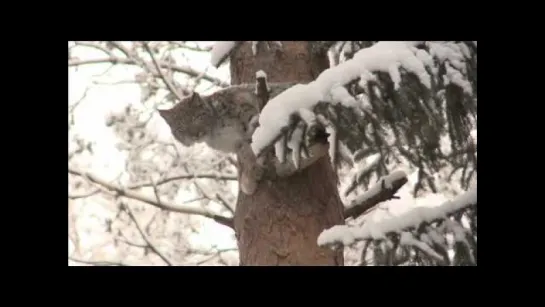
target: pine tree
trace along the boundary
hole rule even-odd
[[[253,136],[255,154],[261,154],[275,144],[285,146],[286,140],[296,135],[293,131],[302,122],[307,134],[298,140],[304,148],[314,141],[311,131],[326,130],[330,133],[330,158],[337,169],[346,164],[358,169],[345,195],[355,192],[362,183],[368,183],[372,172],[381,178],[376,185],[350,203],[344,213],[344,218],[356,218],[383,201],[393,197],[396,190],[406,182],[406,174],[394,171],[397,163],[406,162],[418,169],[418,180],[413,192],[415,196],[425,190],[439,192],[437,174],[451,172],[444,180],[451,182],[456,178],[468,192],[435,208],[418,208],[402,216],[379,223],[367,222],[358,227],[330,225],[339,223],[339,195],[335,188],[336,177],[324,160],[292,177],[263,185],[256,196],[239,196],[235,222],[242,264],[303,264],[307,265],[342,264],[341,257],[312,247],[317,227],[332,227],[319,236],[319,245],[338,247],[364,241],[361,264],[368,264],[370,256],[374,265],[400,265],[405,264],[428,265],[476,265],[476,182],[476,156],[476,141],[470,133],[476,129],[477,111],[477,42],[241,42],[233,44],[230,52],[232,83],[255,82],[255,71],[262,70],[267,73],[269,82],[298,82],[306,84],[289,90],[268,102],[260,116],[260,126]],[[379,158],[362,170],[363,159],[377,153]],[[301,115],[302,109],[312,111],[316,120],[310,122]],[[327,51],[334,66],[326,70],[324,66]],[[274,112],[276,122],[266,120]]]

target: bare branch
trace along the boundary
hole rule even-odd
[[[69,194],[68,197],[70,199],[76,199],[89,197],[98,193],[99,191],[100,193],[100,189],[94,189],[93,191],[85,193],[79,194]]]
[[[407,181],[407,175],[396,172],[382,179],[375,185],[369,189],[366,193],[354,200],[350,206],[344,212],[345,219],[352,218],[356,219],[359,216],[380,203],[393,198],[395,194]],[[386,181],[390,181],[388,185],[385,184]]]
[[[184,98],[182,96],[169,80],[166,77],[163,73],[161,69],[161,67],[157,61],[147,42],[143,42],[144,49],[145,49],[150,56],[155,67],[160,77],[168,88],[172,94],[174,94],[181,102]],[[202,74],[198,75],[202,77]]]
[[[84,264],[88,264],[96,266],[127,266],[129,265],[120,262],[100,261],[90,261],[78,259],[74,258],[69,256],[68,259],[71,261]]]
[[[216,192],[216,198],[230,213],[234,215],[234,213],[235,213],[233,208],[234,206],[223,197],[224,196]]]
[[[146,248],[149,246],[146,244],[141,244],[133,242],[130,241],[125,238],[115,238],[116,241],[121,242],[130,246],[135,247],[142,248]]]
[[[109,41],[110,44],[115,47],[120,51],[128,58],[133,58],[131,50],[128,49],[119,42],[111,41]]]
[[[233,222],[232,218],[222,216],[201,208],[196,208],[181,206],[177,206],[164,201],[164,200],[159,203],[153,198],[118,186],[110,183],[92,174],[83,172],[69,167],[68,173],[86,178],[96,184],[108,189],[116,192],[121,196],[141,201],[162,209],[180,213],[198,215],[206,217],[226,226],[233,228]]]
[[[81,46],[93,48],[99,50],[103,52],[107,55],[110,56],[114,56],[113,52],[104,47],[97,43],[88,42],[80,41],[76,41],[75,44],[75,46]]]
[[[86,59],[88,60],[73,59],[69,60],[68,66],[77,66],[93,64],[110,63],[115,64],[140,65],[134,59],[115,57],[108,57],[110,58]],[[198,77],[201,73],[189,67],[183,67],[176,65],[172,65],[162,61],[158,61],[159,65],[161,68],[173,70],[173,71],[186,74],[193,77]],[[202,78],[217,85],[223,87],[227,87],[230,85],[228,83],[218,78],[205,74]],[[159,77],[159,73],[154,72],[154,76]]]
[[[234,214],[234,211],[227,201],[223,198],[218,197],[219,195],[220,194],[216,194],[216,197],[213,197],[207,193],[197,181],[192,182],[194,183],[196,187],[203,196],[209,200],[218,202],[224,206],[227,210],[233,214]]]
[[[209,52],[212,50],[212,46],[206,47],[193,46],[189,45],[184,42],[173,41],[169,41],[169,43],[173,44],[181,48],[187,49],[192,51],[203,52]]]
[[[152,251],[160,257],[168,266],[172,266],[173,265],[171,261],[164,255],[158,249],[149,239],[142,229],[130,207],[127,203],[123,205],[132,221],[134,222],[137,229],[143,239]]]

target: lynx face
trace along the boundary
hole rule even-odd
[[[173,136],[185,146],[189,146],[199,142],[204,142],[211,133],[215,125],[215,118],[210,109],[198,94],[195,93],[191,96],[186,98],[174,106],[173,108],[165,110],[158,110],[160,115],[161,115],[171,129]]]

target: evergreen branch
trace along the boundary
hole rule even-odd
[[[375,223],[369,222],[360,227],[351,227],[344,225],[337,225],[322,232],[318,238],[318,244],[322,246],[342,244],[346,246],[351,245],[359,241],[381,239],[389,235],[394,235],[406,231],[410,231],[435,222],[440,222],[444,220],[449,216],[465,211],[467,208],[477,206],[477,190],[476,187],[450,201],[448,201],[437,207],[419,207],[399,216]]]
[[[253,135],[252,149],[259,156],[264,149],[276,143],[284,133],[290,134],[292,130],[291,119],[303,105],[311,112],[322,115],[334,124],[338,138],[352,153],[364,147],[383,147],[386,134],[389,129],[395,138],[395,143],[407,146],[408,160],[414,165],[436,171],[440,166],[441,159],[440,137],[448,132],[453,149],[463,147],[472,126],[476,124],[476,80],[470,78],[476,67],[467,56],[465,46],[454,43],[421,43],[382,42],[358,51],[354,58],[322,72],[315,81],[304,85],[300,84],[288,89],[272,99],[264,108],[259,117],[267,117],[272,111],[279,120],[257,129]],[[337,155],[336,144],[330,144],[332,159]],[[422,157],[427,159],[410,159],[411,156]],[[360,89],[361,96],[353,89]],[[392,149],[387,149],[383,154],[389,153]],[[339,82],[346,86],[339,87]]]
[[[345,189],[344,195],[347,196],[356,188],[362,179],[371,174],[372,171],[375,170],[379,163],[381,159],[380,155],[375,159],[374,159],[363,168],[359,170],[354,174],[349,186]]]

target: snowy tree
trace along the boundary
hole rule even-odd
[[[254,162],[215,152],[209,156],[232,164],[214,162],[209,174],[194,172],[211,163],[189,153],[195,149],[165,144],[150,134],[146,116],[135,116],[134,110],[125,109],[124,113],[108,117],[106,121],[128,148],[127,169],[115,185],[77,167],[69,160],[70,188],[88,192],[68,197],[73,200],[98,194],[118,208],[135,226],[133,232],[141,235],[143,251],[152,253],[165,264],[175,264],[156,247],[138,224],[128,200],[150,204],[163,210],[203,216],[235,229],[241,265],[476,265],[477,250],[476,175],[477,42],[354,42],[314,41],[310,42],[218,42],[211,49],[211,61],[216,67],[228,62],[232,84],[255,83],[260,71],[269,84],[284,82],[298,83],[276,97],[264,98],[257,129],[253,132],[251,146],[256,156],[296,165],[308,158],[310,149],[316,144],[327,144],[329,153],[287,177],[261,180],[255,194],[238,193],[236,206],[226,205],[236,197],[226,188],[225,178],[234,179],[237,168],[252,167]],[[88,60],[69,58],[69,67],[104,62],[140,67],[136,78],[141,85],[145,103],[174,102],[182,95],[188,95],[204,81],[217,87],[228,87],[227,83],[208,74],[178,64],[170,51],[177,48],[202,48],[187,42],[164,42],[158,43],[78,42],[79,46],[100,49],[107,57]],[[207,203],[202,207],[181,207],[176,196],[189,185],[181,183],[188,179],[195,183],[197,196],[219,205],[211,209]],[[90,145],[75,138],[72,157],[90,150]],[[179,78],[179,74],[191,75],[193,80]],[[197,186],[202,179],[206,188]],[[179,258],[178,264],[188,262]]]

